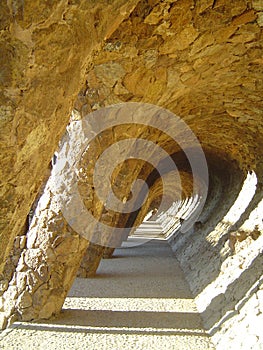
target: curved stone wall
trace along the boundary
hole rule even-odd
[[[28,232],[27,215],[41,187],[50,174],[50,161],[65,130],[71,110],[71,124],[81,120],[89,113],[114,104],[130,102],[150,103],[167,109],[187,123],[203,147],[209,170],[209,184],[207,200],[198,221],[191,229],[184,230],[184,219],[191,217],[199,199],[192,195],[193,181],[189,164],[174,142],[147,126],[141,132],[125,130],[125,126],[103,133],[105,138],[90,146],[89,155],[82,157],[85,176],[92,177],[92,159],[96,162],[98,147],[102,151],[110,140],[113,144],[123,134],[137,138],[148,137],[166,150],[178,165],[182,185],[180,202],[173,206],[173,197],[167,196],[167,209],[158,218],[186,275],[206,326],[218,348],[226,348],[226,343],[234,348],[257,348],[262,341],[258,328],[253,326],[262,320],[262,233],[263,117],[262,85],[263,7],[261,0],[237,0],[233,3],[226,0],[130,1],[66,1],[62,0],[53,5],[24,2],[1,2],[0,40],[2,72],[0,76],[1,96],[1,194],[2,198],[1,249],[0,310],[4,315],[1,326],[11,322],[19,315],[25,320],[48,316],[59,311],[87,248],[80,273],[88,276],[90,269],[95,270],[104,251],[78,235],[64,221],[52,196],[42,197],[42,214],[34,219]],[[159,205],[163,192],[160,176],[148,163],[129,161],[121,164],[113,173],[111,183],[117,196],[125,202],[129,196],[131,183],[139,177],[150,184],[150,195],[141,211],[119,217],[105,212],[100,202],[93,199],[93,189],[84,181],[82,190],[87,192],[86,204],[104,221],[122,227],[131,223],[139,224],[148,212]],[[201,175],[198,181],[200,189],[203,185]],[[73,262],[66,266],[68,257]],[[239,337],[240,332],[248,336]]]

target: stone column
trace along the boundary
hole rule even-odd
[[[40,319],[46,319],[60,312],[67,294],[73,282],[87,248],[91,248],[91,256],[88,261],[98,264],[103,251],[103,247],[96,248],[85,238],[71,227],[63,212],[62,197],[67,204],[68,194],[65,188],[70,189],[74,182],[71,175],[70,165],[75,161],[75,152],[81,136],[78,123],[73,123],[61,142],[57,163],[52,170],[51,175],[40,199],[27,234],[15,240],[14,252],[18,251],[16,268],[8,274],[4,274],[9,278],[1,282],[0,307],[0,327],[4,328],[17,319],[25,321]],[[96,257],[96,251],[102,252]],[[67,165],[64,169],[62,164]]]
[[[90,242],[89,243],[87,249],[81,262],[81,264],[78,271],[77,276],[78,277],[86,278],[95,276],[97,270],[102,257],[104,257],[104,251],[109,248],[107,248],[103,246],[97,245]]]
[[[112,258],[113,254],[115,250],[115,248],[107,247],[106,246],[103,252],[102,258],[104,259],[108,259]]]
[[[50,182],[48,182],[44,194],[40,200],[34,217],[26,237],[26,246],[22,251],[12,278],[3,294],[1,298],[2,308],[1,315],[1,324],[2,328],[17,319],[26,321],[44,318],[48,318],[60,312],[66,296],[74,280],[82,258],[88,246],[89,242],[84,238],[80,236],[72,229],[64,218],[60,211],[56,196],[53,195],[50,189]]]

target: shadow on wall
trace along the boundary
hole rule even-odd
[[[242,212],[240,216],[236,222],[227,222],[225,226],[226,226],[227,231],[221,236],[218,242],[215,247],[216,250],[220,250],[224,244],[228,241],[230,237],[230,233],[239,231],[244,223],[248,220],[251,214],[258,206],[262,200],[263,199],[263,195],[260,182],[256,184],[255,192],[252,198],[247,205],[246,209]],[[244,196],[242,196],[241,200],[245,201],[245,200]],[[250,230],[252,230],[252,227],[250,227]],[[256,224],[254,228],[256,228]]]
[[[262,277],[263,255],[259,244],[262,238],[260,234],[260,241],[253,243],[254,238],[251,234],[259,222],[262,235],[262,218],[259,212],[263,202],[262,186],[259,180],[262,177],[257,174],[257,183],[252,185],[248,192],[244,191],[244,185],[241,172],[229,177],[227,184],[222,180],[218,190],[221,194],[213,205],[216,209],[206,221],[201,229],[189,231],[185,234],[179,234],[172,243],[172,247],[179,261],[188,281],[204,321],[205,328],[210,330],[210,334],[214,335],[222,330],[223,324],[232,319],[231,324],[243,307],[259,289]],[[238,230],[243,232],[244,226],[248,226],[247,237],[251,236],[249,244],[245,242],[244,247],[247,247],[246,253],[236,255],[229,244],[230,233],[238,234]],[[250,248],[250,243],[257,248],[250,256],[254,248]],[[248,178],[253,178],[253,174],[248,172]],[[209,210],[209,201],[205,207]],[[233,213],[233,221],[229,219]],[[257,208],[257,214],[255,217],[254,212]],[[232,327],[230,323],[226,328]],[[245,266],[240,265],[243,261]]]
[[[262,273],[263,259],[263,255],[261,252],[253,261],[249,267],[241,273],[241,274],[237,279],[227,286],[227,288],[225,292],[218,295],[212,300],[206,310],[202,313],[202,317],[205,322],[205,327],[210,330],[210,335],[214,335],[220,328],[223,323],[235,316],[238,315],[241,309],[251,297],[255,293],[259,290],[259,286],[263,283]]]
[[[213,243],[206,238],[210,233],[214,231],[217,226],[227,214],[237,199],[239,193],[242,188],[244,177],[243,173],[239,172],[232,176],[231,172],[220,173],[221,179],[215,182],[212,176],[209,182],[210,187],[208,194],[207,201],[203,210],[204,214],[201,214],[200,219],[204,224],[198,229],[192,229],[187,232],[183,233],[178,232],[169,242],[185,273],[191,279],[198,279],[198,283],[191,285],[191,289],[194,297],[195,297],[218,276],[222,262],[222,258],[220,252],[228,237],[228,232],[223,233],[224,239],[220,240],[220,245],[218,245],[222,232]],[[211,270],[207,260],[208,257],[213,260],[213,269]],[[209,168],[209,172],[218,174],[217,170]],[[209,218],[205,213],[210,213]],[[202,218],[205,214],[205,219]],[[199,277],[202,273],[202,278]]]
[[[174,251],[187,275],[191,274],[191,278],[198,278],[198,284],[191,288],[195,297],[211,283],[220,273],[222,262],[233,253],[229,247],[229,240],[230,232],[239,230],[240,228],[249,217],[251,213],[259,204],[263,197],[260,184],[258,184],[254,195],[244,211],[236,222],[223,221],[237,200],[243,185],[243,177],[240,173],[239,176],[234,177],[222,188],[217,190],[222,193],[218,198],[216,203],[212,203],[212,206],[216,208],[208,219],[203,224],[199,229],[194,229],[189,231],[184,234],[178,234],[170,243]],[[191,266],[196,264],[197,261],[199,274],[194,276],[196,269],[193,272]],[[210,265],[207,260],[208,257],[213,260],[213,264],[212,271]],[[203,210],[209,211],[209,195],[208,202]],[[224,249],[224,255],[221,254]],[[215,234],[215,230],[219,231]]]

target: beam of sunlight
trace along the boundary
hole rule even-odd
[[[64,303],[63,309],[72,309],[77,307],[82,310],[93,310],[126,311],[133,311],[156,312],[185,312],[186,309],[188,313],[189,312],[197,312],[196,307],[192,299],[154,298],[106,298],[67,297]]]
[[[204,330],[197,328],[187,329],[189,328],[177,328],[147,327],[127,327],[123,326],[117,327],[108,326],[108,327],[84,325],[70,325],[59,323],[58,322],[53,324],[44,322],[39,323],[35,322],[33,323],[29,322],[25,323],[20,322],[16,322],[12,328],[18,328],[30,330],[34,330],[34,331],[43,329],[43,330],[52,332],[56,331],[59,325],[59,331],[70,332],[78,331],[79,328],[81,328],[81,332],[95,333],[99,332],[100,333],[102,332],[106,334],[109,333],[114,333],[118,334],[125,333],[130,334],[135,333],[144,334],[145,336],[150,335],[156,331],[161,332],[161,335],[174,335],[175,331],[177,335],[183,335],[208,337]]]
[[[257,181],[257,177],[254,171],[253,170],[250,174],[248,171],[246,178],[244,182],[241,190],[235,202],[223,219],[223,222],[227,222],[233,224],[236,222],[245,211],[252,199],[255,193],[256,189]]]
[[[256,208],[251,212],[249,217],[242,226],[242,229],[247,230],[251,230],[251,226],[252,227],[257,225],[259,230],[263,231],[263,199],[262,199]]]

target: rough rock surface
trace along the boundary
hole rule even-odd
[[[175,206],[158,218],[168,234],[174,233],[170,241],[189,282],[205,324],[218,348],[224,348],[230,343],[233,348],[261,347],[262,341],[257,328],[250,325],[259,324],[262,316],[262,301],[261,288],[262,264],[263,115],[262,83],[263,5],[261,0],[236,0],[234,4],[226,0],[130,1],[59,1],[55,3],[46,2],[2,1],[0,5],[0,73],[1,188],[0,313],[5,315],[0,319],[0,328],[14,321],[18,310],[24,321],[40,317],[45,318],[58,311],[75,276],[88,243],[73,231],[63,219],[51,195],[41,197],[43,213],[33,231],[27,233],[30,210],[50,174],[50,161],[69,120],[69,114],[79,121],[88,113],[119,102],[147,102],[167,108],[187,122],[199,140],[206,154],[209,171],[209,189],[207,201],[199,221],[188,231],[184,231],[184,222],[200,198],[191,196],[192,177],[184,158],[178,153],[183,194],[178,213]],[[93,198],[93,189],[88,189],[86,202],[97,217],[113,224],[125,225],[130,220],[138,224],[148,211],[158,207],[162,193],[161,180],[153,178],[149,200],[136,218],[114,216],[104,212],[101,204]],[[115,192],[125,203],[129,194],[129,184],[136,178],[146,179],[153,169],[146,164],[131,161],[122,164],[113,174],[112,186]],[[146,126],[143,132],[164,147],[170,155],[177,146],[165,137],[154,133]],[[83,263],[82,273],[88,274],[92,262],[96,268],[105,248],[95,248],[96,258],[89,260],[93,248],[91,244]],[[102,150],[115,133],[111,129],[102,141],[91,145],[90,150],[96,161],[98,147]],[[87,177],[92,177],[92,165],[89,157],[83,157]],[[246,178],[253,179],[253,187],[243,193]],[[239,328],[247,336],[238,339]],[[83,193],[87,190],[86,182],[82,180]],[[130,133],[122,127],[116,133]],[[236,203],[242,193],[242,203]],[[139,136],[135,131],[129,135]]]
[[[1,71],[0,81],[1,163],[1,195],[2,199],[1,212],[1,245],[7,249],[0,249],[0,272],[3,268],[5,259],[11,250],[14,238],[23,231],[27,215],[42,183],[49,173],[49,163],[68,122],[71,109],[78,93],[85,80],[86,70],[91,66],[94,52],[100,48],[100,43],[112,33],[135,6],[136,0],[127,1],[117,0],[112,3],[102,0],[96,2],[83,0],[79,2],[61,0],[55,3],[20,1],[11,2],[2,0],[0,6],[1,19],[0,23]]]
[[[230,183],[231,191],[227,188],[220,188],[220,181],[213,189],[219,193],[213,195],[213,200],[203,213],[212,211],[212,215],[207,218],[201,216],[202,225],[182,235],[178,230],[176,235],[170,238],[170,243],[181,265],[194,296],[199,311],[203,319],[205,327],[210,335],[217,349],[262,349],[263,340],[260,326],[263,322],[262,281],[262,266],[263,260],[262,249],[263,235],[262,212],[263,208],[262,191],[257,189],[255,175],[249,175],[243,181],[241,190],[235,175]],[[228,202],[221,199],[228,194]],[[218,211],[213,211],[216,206]],[[238,192],[239,196],[233,196]]]

